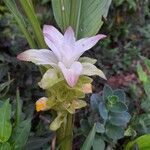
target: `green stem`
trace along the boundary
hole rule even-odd
[[[66,124],[65,122],[57,132],[57,143],[60,147],[59,146],[59,150],[70,150],[72,149],[73,133],[73,115],[69,114],[67,115],[67,119]]]

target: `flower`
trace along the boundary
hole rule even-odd
[[[47,104],[46,104],[48,100],[48,98],[44,97],[40,98],[40,99],[36,101],[36,110],[37,112],[42,111],[44,111],[48,109]]]
[[[38,65],[49,65],[53,67],[57,72],[57,70],[61,71],[66,81],[70,87],[74,87],[76,84],[80,75],[90,75],[88,76],[94,75],[98,75],[106,80],[105,76],[102,71],[95,67],[93,62],[92,59],[86,57],[86,58],[79,60],[80,56],[86,51],[93,47],[99,40],[106,37],[105,35],[101,34],[95,35],[97,36],[87,37],[76,41],[74,33],[72,27],[68,27],[63,36],[55,27],[54,27],[50,25],[44,25],[43,32],[45,41],[48,46],[51,50],[45,49],[41,49],[39,50],[35,49],[31,49],[26,51],[22,53],[17,56],[18,59],[24,61],[30,61]],[[50,73],[51,69],[50,71],[49,69],[49,75]]]

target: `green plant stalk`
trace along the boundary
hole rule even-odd
[[[34,11],[32,5],[31,7],[30,1],[24,0],[20,0],[21,5],[25,12],[33,28],[35,35],[39,48],[47,48],[46,44],[45,44],[43,35],[41,29],[39,22]]]
[[[70,150],[72,149],[73,133],[73,116],[72,114],[68,114],[67,116],[67,120],[66,123],[63,124],[58,130],[56,134],[57,134],[57,143],[60,147],[59,146],[59,150]]]
[[[36,48],[36,45],[33,39],[32,38],[32,37],[26,27],[26,25],[23,19],[23,17],[18,10],[14,2],[10,0],[5,0],[4,2],[8,8],[9,10],[13,15],[20,29],[24,35],[28,43],[31,48]]]

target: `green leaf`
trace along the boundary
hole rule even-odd
[[[80,38],[91,36],[96,34],[100,29],[103,23],[102,19],[102,15],[104,17],[106,17],[109,9],[110,3],[111,5],[111,0],[82,0],[81,12],[80,17],[80,21],[78,35],[77,37]]]
[[[12,130],[12,126],[10,121],[11,111],[11,105],[9,104],[9,100],[6,100],[3,104],[1,108],[0,106],[0,141],[4,142],[8,141],[9,137],[10,138]]]
[[[150,70],[150,59],[149,59],[145,57],[141,57],[144,58],[144,62],[147,68]]]
[[[6,82],[0,84],[0,89],[1,97],[5,96],[9,90],[10,86],[10,85],[13,81],[14,80],[10,80]]]
[[[31,119],[27,119],[23,121],[14,129],[11,139],[10,140],[10,141],[13,148],[13,150],[18,150],[23,149],[25,145],[27,142],[31,127]]]
[[[137,67],[137,71],[140,81],[144,82],[145,84],[147,82],[148,78],[147,74],[143,71],[142,66],[138,63]]]
[[[127,107],[126,104],[122,103],[123,102],[118,101],[118,97],[114,96],[110,96],[108,99],[107,103],[106,104],[107,109],[108,109],[112,112],[120,113],[126,111],[127,111]]]
[[[105,128],[104,125],[98,122],[96,124],[96,132],[99,133],[104,133],[105,132]]]
[[[109,122],[114,125],[119,126],[126,126],[126,125],[129,121],[131,117],[129,113],[128,112],[125,112],[121,113],[111,113],[109,117]]]
[[[124,129],[122,127],[114,126],[116,125],[107,124],[106,127],[106,132],[105,132],[108,137],[114,140],[117,140],[123,138],[124,134]]]
[[[141,107],[144,111],[149,112],[150,110],[150,99],[145,99],[141,101]]]
[[[36,46],[36,45],[31,35],[27,29],[27,25],[26,25],[23,17],[19,11],[14,1],[12,0],[4,0],[4,2],[10,11],[13,15],[20,29],[23,33],[31,48],[35,48]]]
[[[57,23],[63,32],[68,26],[72,26],[74,28],[76,35],[76,37],[81,38],[94,35],[98,32],[103,23],[102,18],[102,16],[106,17],[108,12],[109,7],[111,3],[111,0],[52,0],[52,5],[55,19]]]
[[[89,132],[91,128],[90,124],[89,124],[88,120],[84,119],[83,118],[80,122],[81,128],[82,131],[85,136],[86,137],[87,137]]]
[[[96,124],[94,124],[94,125],[88,136],[84,142],[82,146],[81,150],[91,150],[91,148],[93,144],[96,131]]]
[[[109,119],[108,118],[108,110],[106,108],[104,103],[102,102],[100,102],[99,105],[99,112],[101,117],[105,120]]]
[[[16,97],[16,113],[15,111],[16,121],[15,126],[18,126],[21,121],[22,107],[22,102],[21,102],[19,90],[17,88]]]
[[[108,85],[106,83],[103,89],[103,97],[104,101],[107,100],[109,96],[113,95],[113,91],[111,87]]]
[[[46,144],[48,143],[51,137],[46,138],[42,138],[41,136],[41,138],[37,137],[34,136],[31,140],[30,138],[25,147],[25,150],[36,150],[41,148]]]
[[[141,136],[136,139],[133,141],[129,142],[126,146],[124,150],[129,150],[133,149],[134,144],[137,144],[139,149],[140,150],[149,150],[150,148],[150,134],[146,134],[146,135]]]
[[[105,143],[101,138],[101,137],[96,135],[94,139],[93,146],[93,150],[104,150],[105,148]]]
[[[11,147],[11,145],[10,144],[6,142],[7,143],[0,143],[0,150],[12,150]]]
[[[150,101],[150,80],[149,80],[145,83],[144,84],[144,88],[145,92],[147,95]]]
[[[136,137],[137,134],[135,130],[130,126],[125,130],[124,136],[129,136]]]
[[[93,111],[98,111],[98,107],[99,103],[102,99],[102,97],[100,95],[96,94],[92,94],[92,96],[90,98],[90,104]]]
[[[20,0],[20,3],[24,11],[27,16],[27,17],[31,24],[32,25],[36,40],[37,40],[37,45],[38,43],[39,48],[47,48],[46,44],[45,43],[42,31],[40,26],[40,22],[39,22],[36,14],[34,9],[33,9],[32,5],[29,0]]]
[[[123,90],[119,89],[118,90],[114,90],[114,91],[113,95],[117,96],[119,101],[124,102],[125,102],[126,98],[125,92]]]
[[[58,25],[61,29],[62,31],[66,31],[65,30],[69,25],[70,11],[70,7],[71,1],[69,0],[52,0],[52,6],[55,19]]]

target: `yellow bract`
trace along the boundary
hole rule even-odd
[[[48,99],[49,98],[44,97],[40,98],[37,102],[36,100],[36,110],[37,112],[47,110],[46,101],[47,103]]]

